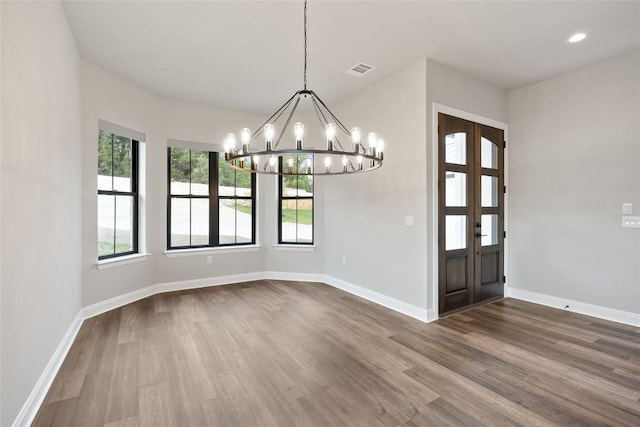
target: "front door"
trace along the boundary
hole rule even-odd
[[[503,297],[504,279],[504,131],[499,129],[439,113],[439,185],[439,314],[442,315],[480,302]]]

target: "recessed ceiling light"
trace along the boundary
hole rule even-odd
[[[567,40],[571,43],[575,43],[581,41],[586,38],[587,35],[584,33],[577,33],[573,35]]]

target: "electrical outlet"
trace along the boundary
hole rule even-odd
[[[640,217],[636,216],[623,216],[622,219],[622,227],[625,228],[640,228]]]
[[[210,254],[208,257],[207,255],[207,264],[212,264],[213,262],[213,258]]]

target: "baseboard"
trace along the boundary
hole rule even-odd
[[[508,290],[509,297],[560,309],[612,321],[637,327],[640,327],[640,314],[599,306],[581,302],[557,297],[528,291],[510,287]]]
[[[396,299],[388,296],[365,288],[327,275],[325,274],[323,282],[329,285],[370,301],[386,307],[403,314],[424,322],[429,322],[435,320],[435,313],[430,313],[425,309]]]
[[[324,282],[326,276],[322,274],[312,273],[305,273],[285,272],[271,271],[267,271],[263,273],[265,279],[277,280],[294,281],[317,282]]]
[[[79,331],[84,319],[79,311],[55,351],[33,389],[11,426],[15,427],[21,427],[31,425],[49,390]]]

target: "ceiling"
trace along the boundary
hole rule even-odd
[[[559,1],[530,2],[341,1],[310,0],[308,7],[308,85],[328,103],[334,103],[350,96],[421,58],[428,57],[507,89],[519,87],[595,62],[640,49],[640,1],[623,2]],[[81,56],[158,94],[252,112],[269,112],[281,104],[296,90],[302,88],[303,52],[302,1],[237,1],[64,1],[63,6]],[[349,76],[345,71],[358,62],[374,65],[377,69],[362,77]],[[579,44],[565,42],[576,31],[586,32],[589,36]]]

